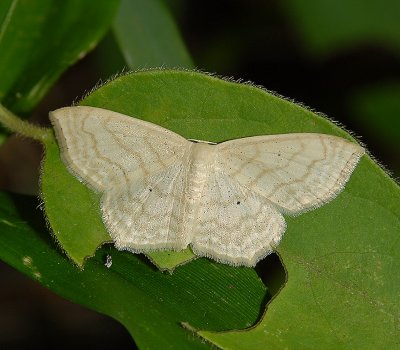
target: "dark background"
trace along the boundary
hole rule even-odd
[[[327,115],[361,138],[373,155],[395,175],[400,173],[400,23],[399,1],[320,1],[315,0],[255,1],[177,1],[165,1],[176,21],[197,68],[222,75],[253,82]],[[62,299],[6,265],[0,264],[1,291],[0,296],[0,348],[11,349],[40,347],[45,348],[95,347],[99,349],[112,348],[132,348],[132,340],[126,330],[115,321]],[[74,99],[79,98],[102,78],[107,78],[109,74],[121,71],[125,64],[110,49],[113,34],[109,34],[103,43],[84,59],[68,70],[35,112],[37,121],[51,109],[70,104]],[[22,154],[29,158],[29,165],[37,172],[41,151],[39,147],[32,148],[31,142],[18,140]],[[24,180],[26,187],[36,190],[37,178]],[[282,276],[283,268],[276,259],[272,259],[274,269]],[[18,169],[15,178],[25,173],[26,169]],[[31,151],[26,152],[25,143]],[[10,180],[10,190],[14,186]]]

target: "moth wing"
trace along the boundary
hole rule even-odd
[[[281,212],[295,215],[320,206],[334,198],[344,187],[360,158],[365,152],[363,148],[356,144],[335,136],[320,134],[304,133],[272,135],[251,137],[224,142],[216,146],[219,148],[217,166],[223,172],[234,179],[247,188],[261,195],[277,207]]]
[[[59,109],[50,113],[50,119],[55,129],[56,136],[60,145],[62,159],[72,173],[94,189],[101,192],[111,185],[121,182],[126,184],[134,172],[139,176],[145,177],[166,168],[183,157],[185,151],[189,145],[189,141],[173,132],[154,124],[115,112],[99,108],[89,107],[68,107]]]

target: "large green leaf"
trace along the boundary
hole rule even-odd
[[[224,348],[231,349],[241,349],[245,348],[262,349],[269,347],[276,349],[296,348],[307,349],[395,349],[400,347],[400,332],[398,321],[400,313],[399,295],[400,277],[400,192],[398,186],[391,180],[369,159],[363,159],[343,194],[331,203],[314,212],[287,221],[289,228],[278,250],[288,275],[288,280],[281,292],[268,307],[265,317],[257,327],[247,332],[232,332],[224,333],[200,332],[204,337]]]
[[[49,0],[2,0],[0,4],[0,100],[11,109],[18,113],[30,111],[43,97],[48,90],[66,68],[81,58],[96,45],[109,26],[116,10],[119,0],[99,0],[95,2],[88,0],[71,0],[67,1]]]
[[[219,333],[200,333],[205,337],[225,348],[264,348],[268,345],[273,348],[337,348],[394,347],[399,338],[398,317],[399,311],[397,287],[400,282],[399,265],[400,197],[399,188],[368,156],[364,156],[343,193],[330,203],[321,208],[295,218],[287,218],[288,229],[278,250],[288,275],[288,280],[281,292],[270,304],[263,320],[258,326],[247,332]],[[284,100],[258,88],[222,80],[200,73],[165,70],[141,72],[120,77],[86,97],[82,104],[105,108],[154,122],[189,138],[219,142],[229,139],[253,135],[298,132],[319,132],[332,134],[351,139],[348,134],[327,120],[291,102]],[[63,217],[77,228],[82,222],[98,216],[98,201],[73,196],[65,198],[71,207],[78,202],[86,201],[93,207],[83,215]],[[195,267],[195,274],[202,276],[209,266],[221,266],[201,259],[201,263],[192,262],[176,270]],[[56,160],[42,177],[51,177],[51,170],[65,166]],[[63,188],[61,182],[59,191],[67,196],[73,187]],[[85,232],[79,231],[75,237],[77,245]],[[43,191],[46,207],[49,202],[45,196],[49,194],[44,185]],[[55,232],[62,245],[64,232]],[[63,211],[59,209],[51,215],[64,216]],[[227,276],[222,272],[219,277],[224,280]],[[206,264],[198,269],[196,264]],[[57,181],[55,177],[46,181]]]
[[[39,225],[18,212],[28,213],[31,218],[40,215],[36,202],[23,197],[12,198],[0,192],[0,259],[62,296],[77,303],[111,316],[122,323],[129,330],[139,347],[145,349],[205,349],[210,347],[197,337],[183,328],[180,322],[187,322],[197,327],[218,330],[247,327],[257,320],[265,295],[265,287],[253,270],[246,268],[234,268],[200,259],[176,270],[174,274],[163,273],[154,268],[145,258],[125,252],[120,252],[110,247],[103,247],[86,265],[84,271],[77,269],[56,246],[50,236],[45,231],[45,224]],[[112,257],[112,265],[109,269],[104,265],[107,254]]]
[[[113,31],[122,53],[128,65],[131,69],[156,67],[180,67],[191,68],[193,64],[189,55],[183,43],[177,28],[165,6],[158,0],[122,0],[121,4],[113,25]]]

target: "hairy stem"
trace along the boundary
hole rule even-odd
[[[49,128],[45,128],[37,126],[21,119],[15,115],[10,111],[0,104],[0,122],[3,126],[9,130],[20,134],[24,136],[32,138],[43,143],[51,137],[53,131]]]

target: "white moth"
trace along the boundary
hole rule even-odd
[[[286,224],[282,214],[297,215],[325,204],[340,193],[364,152],[362,147],[339,137],[313,133],[299,133],[258,136],[232,140],[218,144],[201,141],[190,141],[173,132],[154,124],[108,110],[90,107],[68,107],[51,112],[50,116],[61,150],[62,159],[72,174],[96,191],[102,193],[101,204],[102,219],[117,248],[137,252],[172,249],[181,250],[190,245],[195,254],[208,257],[227,264],[253,266],[277,246],[286,228]]]

